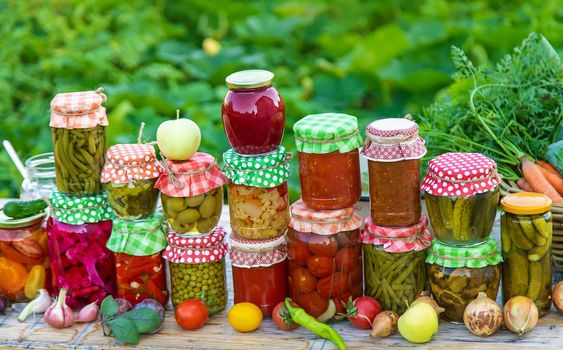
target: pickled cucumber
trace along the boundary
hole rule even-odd
[[[125,184],[116,184],[109,182],[103,186],[107,195],[109,203],[112,208],[120,218],[128,220],[144,219],[153,215],[157,204],[159,190],[154,188],[156,178],[153,179],[135,180]]]
[[[191,233],[197,234],[210,232],[218,223],[222,209],[223,201],[223,191],[222,187],[218,187],[203,194],[189,197],[171,197],[163,193],[161,195],[164,212],[167,220],[170,226],[175,232],[180,234]]]

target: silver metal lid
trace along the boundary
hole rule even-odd
[[[229,88],[238,89],[246,89],[257,88],[266,86],[271,85],[274,78],[274,74],[270,71],[258,69],[248,70],[240,71],[233,73],[226,77],[225,81]]]

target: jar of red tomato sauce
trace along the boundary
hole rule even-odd
[[[418,125],[410,119],[410,114],[403,118],[390,118],[377,120],[369,124],[366,129],[367,137],[361,153],[368,159],[369,182],[371,213],[371,219],[374,225],[390,227],[409,226],[414,224],[420,219],[421,211],[419,183],[420,185],[420,160],[426,153],[424,141],[418,134]]]
[[[302,201],[311,208],[318,210],[329,210],[345,208],[354,205],[359,199],[361,195],[361,183],[358,147],[363,143],[358,131],[357,119],[350,115],[334,113],[324,113],[304,117],[295,124],[294,129],[298,156]]]
[[[168,293],[166,285],[166,272],[161,254],[167,244],[166,235],[163,228],[163,214],[156,213],[147,219],[133,221],[129,220],[117,219],[113,221],[112,233],[106,245],[108,249],[114,252],[116,268],[117,296],[128,300],[133,306],[148,298],[153,299],[165,306],[168,298]]]
[[[287,263],[287,248],[285,235],[276,238],[264,240],[248,240],[232,235],[230,239],[231,249],[229,254],[232,266],[234,297],[234,303],[250,302],[258,306],[261,310],[263,315],[267,317],[271,316],[274,308],[278,303],[284,301],[288,294]]]
[[[298,200],[291,207],[292,216],[287,237],[289,269],[289,291],[291,298],[308,313],[323,322],[333,319],[337,312],[346,313],[341,302],[361,296],[363,291],[362,255],[360,235],[360,227],[363,220],[353,207],[329,211],[319,211],[308,208],[302,200]]]
[[[240,154],[261,154],[273,151],[281,144],[285,126],[285,106],[279,93],[272,85],[274,73],[264,70],[254,69],[236,72],[230,75],[226,79],[229,90],[224,99],[222,106],[222,120],[227,137],[234,150]]]

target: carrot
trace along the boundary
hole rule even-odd
[[[534,192],[533,188],[532,188],[526,180],[525,178],[519,178],[516,183],[519,188],[525,191],[530,192]]]
[[[563,195],[563,178],[557,174],[552,173],[552,172],[545,168],[540,166],[539,168],[542,172],[551,185],[556,189],[559,194],[559,195]]]
[[[535,192],[539,192],[544,194],[551,198],[554,204],[563,204],[563,199],[558,193],[555,189],[546,178],[540,169],[541,167],[529,160],[525,157],[522,157],[520,161],[521,161],[521,167],[523,175],[526,180],[534,190]]]
[[[557,175],[559,175],[561,176],[556,168],[554,167],[549,163],[545,161],[541,160],[537,160],[536,163],[538,165],[545,169],[546,169]]]

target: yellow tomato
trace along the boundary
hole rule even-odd
[[[27,276],[27,271],[24,265],[13,261],[3,256],[0,256],[0,288],[8,293],[15,293],[19,291],[24,287]]]
[[[228,317],[229,322],[234,329],[240,332],[251,332],[255,330],[259,327],[263,317],[261,310],[254,304],[247,302],[243,302],[235,305],[231,308],[229,312]]]
[[[39,289],[44,288],[46,279],[46,273],[45,268],[41,265],[35,265],[30,270],[25,283],[24,291],[24,295],[29,299],[34,299]]]

